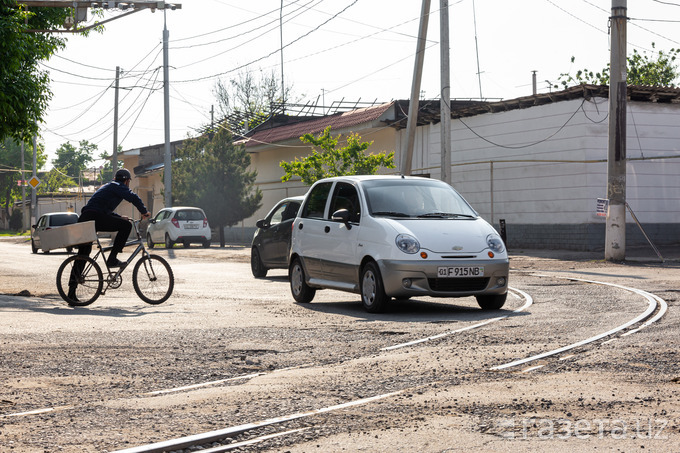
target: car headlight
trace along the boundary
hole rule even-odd
[[[397,247],[403,252],[409,254],[413,254],[417,253],[420,249],[420,245],[417,239],[411,235],[405,234],[399,234],[395,240]]]
[[[486,239],[488,247],[493,251],[497,253],[501,253],[506,249],[502,240],[498,235],[494,234],[489,234]]]

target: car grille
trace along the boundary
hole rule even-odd
[[[485,289],[488,285],[490,278],[429,278],[428,281],[430,288],[434,291],[480,291]]]

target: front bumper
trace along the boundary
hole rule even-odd
[[[509,260],[504,260],[474,260],[463,263],[446,260],[419,261],[413,260],[382,260],[378,261],[386,294],[391,297],[414,297],[426,295],[433,297],[465,297],[475,295],[500,295],[508,292]],[[439,267],[450,267],[453,266],[484,266],[484,277],[446,278],[438,278],[437,271]]]

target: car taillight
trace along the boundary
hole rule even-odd
[[[171,221],[173,225],[177,228],[181,228],[180,227],[179,223],[177,219],[173,218]]]
[[[207,218],[204,218],[203,221],[203,226],[205,229],[208,225],[208,221]]]

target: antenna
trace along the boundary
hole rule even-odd
[[[475,1],[473,0],[472,4],[473,6],[473,17],[475,37],[476,56],[477,60],[477,67],[478,71],[477,73],[478,77],[479,89],[479,93],[480,101],[483,100],[482,92],[481,75],[479,60],[479,53],[477,37],[476,14],[475,5]]]

